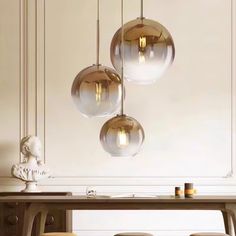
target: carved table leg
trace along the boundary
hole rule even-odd
[[[37,236],[44,232],[45,222],[48,210],[44,204],[37,204],[35,204],[33,203],[29,204],[25,211],[24,217],[24,221],[23,226],[22,236],[31,236],[33,224],[35,218],[38,213],[41,213],[40,218],[40,224],[39,229],[37,233]]]
[[[23,227],[22,236],[31,236],[32,229],[34,220],[36,215],[32,208],[31,204],[30,207],[29,205],[25,211],[24,216],[24,220]]]
[[[227,213],[231,216],[231,222],[232,228],[230,233],[232,233],[233,235],[232,231],[234,231],[234,236],[235,235],[236,229],[236,204],[226,204],[226,209]]]
[[[233,236],[233,232],[232,223],[231,217],[229,213],[225,211],[221,211],[223,216],[225,229],[225,233],[231,236]]]
[[[42,209],[40,212],[39,219],[40,219],[38,227],[36,229],[36,236],[40,236],[43,232],[44,234],[46,220],[48,212],[46,209]]]
[[[67,210],[66,213],[66,232],[72,232],[72,210]]]

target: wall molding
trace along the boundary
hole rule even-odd
[[[137,177],[123,176],[67,176],[63,175],[59,176],[53,176],[53,179],[58,181],[67,182],[73,181],[74,182],[80,182],[86,180],[90,182],[91,179],[96,179],[105,180],[106,183],[112,181],[120,183],[120,181],[123,183],[130,183],[134,180],[141,180],[160,182],[167,178],[169,182],[173,179],[177,179],[179,180],[192,178],[193,179],[203,179],[209,181],[213,183],[216,181],[223,180],[223,182],[227,182],[231,180],[236,179],[235,175],[235,171],[236,167],[234,161],[234,147],[236,146],[235,139],[235,127],[234,125],[236,120],[235,117],[235,94],[236,92],[234,80],[235,76],[235,60],[234,62],[235,54],[235,48],[234,44],[235,40],[235,0],[230,0],[231,2],[231,50],[231,111],[231,154],[230,167],[228,171],[222,176],[157,176],[139,176]],[[45,28],[47,24],[46,9],[45,0],[44,2],[44,7],[41,8],[43,17],[40,23],[45,29],[40,31],[44,34],[43,39],[43,46],[42,50],[44,51],[44,68],[43,79],[44,87],[43,85],[44,91],[37,91],[42,94],[43,99],[43,112],[44,110],[43,119],[44,123],[41,128],[43,131],[43,141],[45,146],[44,155],[44,159],[47,163],[46,148],[46,137],[45,133],[47,128],[46,119],[46,114],[45,110],[46,103],[45,98],[46,100],[46,68],[47,64],[45,60],[46,58],[46,39],[47,37]],[[39,31],[38,35],[40,35]]]
[[[27,42],[28,36],[28,1],[26,0],[19,0],[19,54],[20,58],[19,63],[19,71],[20,69],[19,76],[20,83],[19,90],[19,128],[20,126],[19,135],[19,143],[20,145],[21,138],[25,136],[27,134],[28,124],[28,40]],[[23,158],[19,149],[19,160],[20,162],[24,159]]]
[[[20,127],[20,134],[19,140],[27,134],[38,134],[42,142],[44,148],[43,153],[44,162],[47,163],[46,148],[47,148],[46,135],[47,124],[46,123],[46,98],[47,94],[46,81],[46,69],[47,65],[46,56],[46,26],[47,22],[46,9],[46,0],[40,1],[36,0],[31,2],[27,0],[19,0],[19,10],[20,14],[19,18],[20,30],[19,40],[20,46],[20,94],[19,103],[20,109],[19,113]],[[235,124],[236,119],[235,106],[236,93],[235,72],[235,47],[234,43],[236,38],[235,35],[235,0],[231,0],[231,59],[231,131],[231,158],[230,169],[222,176],[147,176],[139,176],[135,177],[125,176],[66,176],[53,176],[52,181],[58,185],[59,181],[62,185],[66,183],[79,186],[83,183],[90,183],[90,182],[119,185],[121,183],[125,185],[136,185],[138,180],[141,185],[144,183],[152,185],[156,183],[164,183],[177,181],[180,182],[185,179],[192,179],[198,182],[207,181],[210,185],[217,183],[222,186],[233,183],[236,178],[235,173],[236,167],[235,160],[235,149],[236,145],[235,136],[236,131]],[[34,45],[34,51],[29,53],[29,46]],[[1,177],[1,180],[5,181],[9,177]],[[29,21],[34,23],[29,26]],[[29,91],[33,86],[34,90]],[[29,100],[34,102],[29,103]],[[29,114],[33,114],[31,117]]]

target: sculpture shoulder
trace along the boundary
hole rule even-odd
[[[27,163],[23,163],[21,164],[13,165],[12,170],[12,175],[22,180],[27,181],[37,181],[41,179],[49,177],[50,173],[49,169],[44,165],[32,166]]]

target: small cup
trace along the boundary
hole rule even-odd
[[[181,187],[175,187],[175,197],[181,197],[181,195],[183,192],[181,189]]]
[[[185,183],[184,187],[185,186],[184,192],[185,196],[185,198],[192,198],[196,192],[196,191],[193,187],[193,183]]]

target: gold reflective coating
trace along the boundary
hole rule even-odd
[[[175,55],[175,50],[174,43],[172,37],[168,31],[164,26],[159,23],[155,21],[143,18],[139,18],[129,22],[124,25],[124,78],[130,81],[141,84],[149,84],[154,82],[163,75],[166,70],[172,63],[174,59]],[[121,74],[121,62],[122,58],[121,51],[121,27],[113,37],[110,48],[110,55],[112,63],[116,70]]]
[[[121,95],[122,91],[121,86],[121,80],[119,76],[116,71],[108,67],[99,65],[93,65],[82,70],[75,78],[72,86],[71,93],[74,103],[81,113],[87,117],[101,117],[109,115],[114,113],[120,108],[121,100]]]

